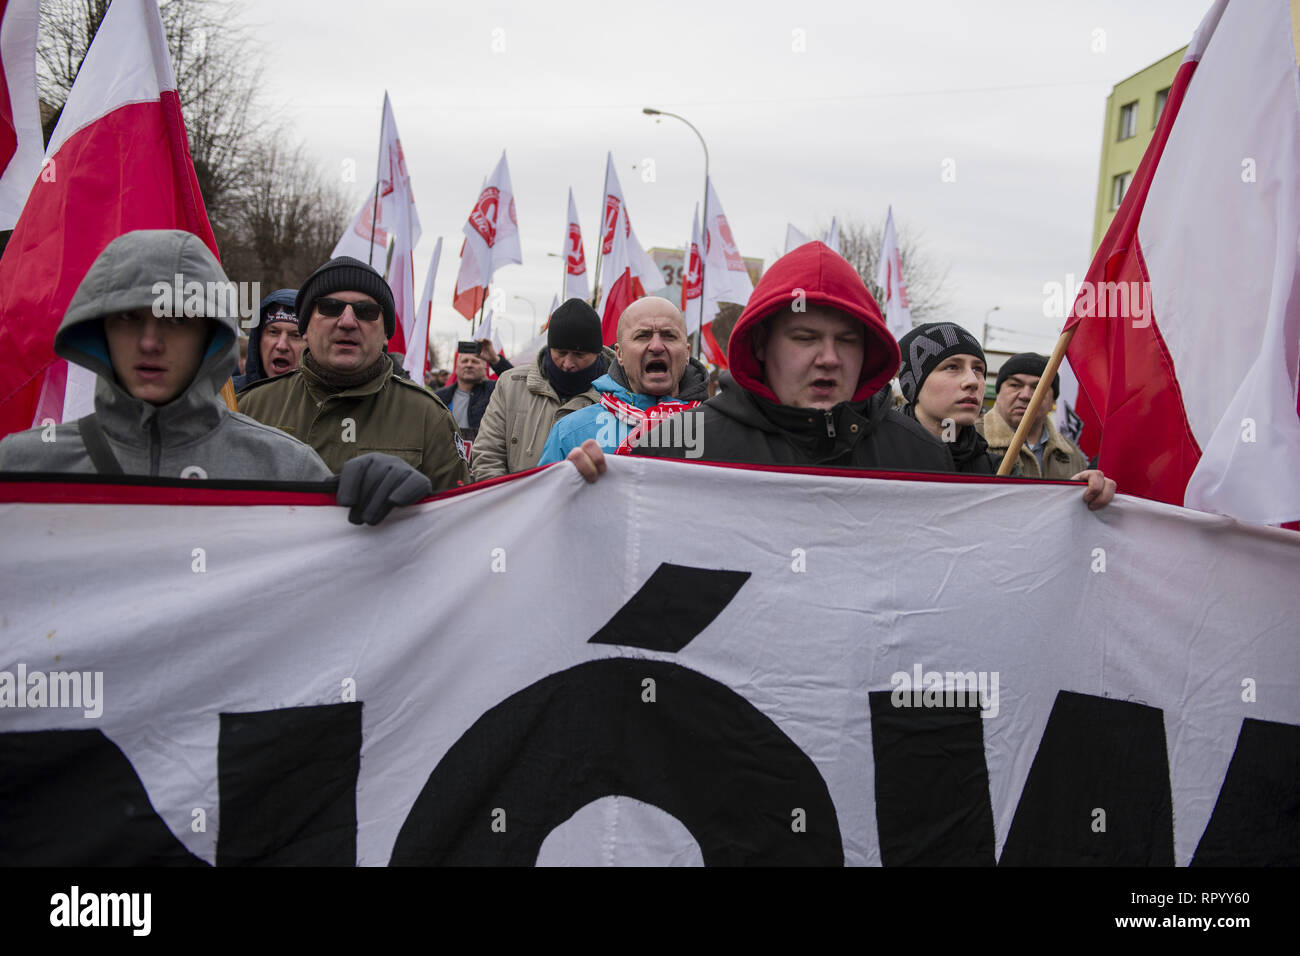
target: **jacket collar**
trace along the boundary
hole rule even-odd
[[[1015,432],[994,407],[983,416],[984,430],[984,437],[990,447],[1001,450],[1008,449]],[[1049,415],[1044,425],[1047,435],[1047,441],[1044,451],[1044,458],[1055,451],[1068,458],[1071,450]],[[1027,442],[1021,451],[1032,455]]]

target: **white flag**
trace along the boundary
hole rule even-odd
[[[788,223],[784,252],[787,254],[797,248],[811,241],[807,236],[791,224]]]
[[[753,285],[717,194],[710,178],[707,185],[707,232],[705,239],[704,322],[712,321],[711,299],[716,312],[716,301],[725,301],[744,306],[753,290]]]
[[[695,333],[700,327],[703,302],[701,276],[701,262],[699,212],[698,202],[694,210],[691,240],[688,246],[686,258],[686,269],[682,282],[682,296],[681,307],[685,317],[687,334]]]
[[[883,291],[884,301],[880,304],[890,331],[898,340],[912,329],[906,282],[903,277],[901,258],[890,206],[878,264],[877,283]]]
[[[7,88],[8,102],[0,102],[0,231],[13,229],[29,193],[41,170],[44,149],[36,86],[35,63],[39,15],[38,0],[10,0],[0,4],[0,92]]]
[[[831,225],[826,238],[825,243],[835,254],[840,254],[840,248],[839,229],[837,219],[833,216]]]
[[[642,289],[645,293],[656,291],[665,287],[663,276],[654,260],[644,251],[631,225],[620,183],[613,165],[612,152],[607,154],[602,240],[602,256],[611,255],[614,232],[614,225],[621,209],[626,217],[625,232],[628,248],[627,253],[633,279],[640,283]]]
[[[571,187],[569,191],[565,243],[566,269],[564,287],[564,299],[577,298],[585,300],[590,299],[590,293],[584,247]]]
[[[443,237],[439,237],[436,242],[428,270],[425,284],[412,335],[407,345],[404,367],[416,383],[423,383],[428,353],[428,335],[435,279],[439,264]],[[424,349],[418,348],[420,342],[424,343]]]
[[[508,168],[505,150],[480,194],[463,230],[467,238],[467,247],[476,261],[481,285],[489,286],[496,268],[507,263],[522,264],[522,259],[513,192]]]
[[[387,278],[393,293],[403,349],[409,353],[414,342],[418,353],[418,333],[415,327],[417,307],[414,291],[413,250],[421,235],[421,227],[389,96],[385,93],[382,116],[377,190],[370,193],[348,229],[333,250],[332,257],[347,255],[368,263],[382,274],[388,271]],[[386,257],[390,235],[393,243],[391,266]]]

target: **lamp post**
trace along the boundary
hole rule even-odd
[[[683,117],[677,114],[648,107],[644,107],[643,113],[654,117],[667,116],[678,119],[687,125],[698,138],[704,151],[705,163],[705,180],[702,221],[703,229],[702,242],[707,242],[708,228],[708,195],[709,173],[709,155],[707,145],[702,135],[696,127]],[[705,249],[700,249],[701,259],[700,279],[701,283],[701,327],[695,331],[694,357],[698,358],[700,353],[703,321],[703,284],[705,268]],[[688,271],[690,264],[689,244],[686,251],[686,266]]]
[[[986,312],[984,319],[984,326],[982,332],[981,346],[987,349],[987,343],[988,321],[993,312],[1000,310],[1000,306],[995,306]]]

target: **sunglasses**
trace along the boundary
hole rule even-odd
[[[373,302],[349,302],[329,297],[322,297],[315,300],[314,305],[323,317],[338,318],[343,314],[345,308],[351,306],[354,315],[357,320],[365,322],[373,321],[379,318],[381,313],[381,306]]]

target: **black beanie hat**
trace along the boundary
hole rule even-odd
[[[547,344],[549,349],[559,349],[579,351],[599,354],[603,347],[602,325],[599,313],[582,299],[571,298],[558,307],[552,314],[549,321]]]
[[[969,332],[956,324],[944,322],[922,324],[912,329],[899,340],[902,364],[898,377],[900,386],[907,404],[914,404],[926,378],[943,360],[953,355],[968,354],[985,361],[985,356],[979,341]]]
[[[317,298],[341,291],[359,292],[368,295],[380,305],[383,313],[386,336],[390,338],[395,334],[396,323],[394,299],[390,286],[376,270],[364,262],[349,256],[341,256],[331,260],[314,271],[303,284],[297,295],[296,306],[300,331],[305,334]]]
[[[998,372],[995,391],[1000,392],[1002,385],[1007,378],[1013,375],[1023,374],[1041,377],[1045,371],[1049,360],[1046,356],[1037,353],[1027,352],[1013,355],[1003,363]],[[1051,385],[1054,399],[1059,398],[1059,373],[1054,378]]]

